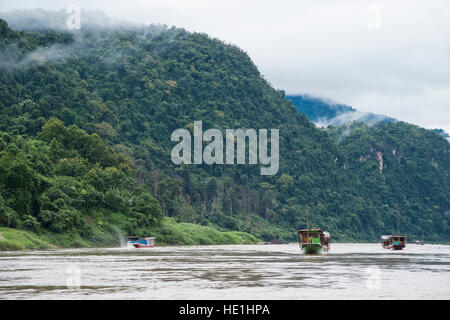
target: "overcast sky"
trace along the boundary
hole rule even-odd
[[[275,88],[284,90],[289,94],[308,94],[351,105],[359,110],[383,114],[428,128],[442,128],[450,133],[450,0],[388,0],[384,1],[346,0],[271,0],[195,0],[191,1],[171,0],[125,0],[121,1],[101,0],[27,0],[0,0],[0,11],[24,8],[63,9],[74,3],[85,10],[100,9],[110,16],[137,22],[166,24],[184,28],[190,31],[204,32],[240,47],[249,54],[261,72]]]

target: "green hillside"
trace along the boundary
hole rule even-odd
[[[402,122],[395,123],[380,123],[375,126],[369,126],[359,123],[355,123],[345,126],[329,129],[331,135],[339,146],[344,157],[346,173],[358,191],[359,201],[353,203],[354,208],[364,213],[359,215],[359,228],[364,232],[364,225],[369,224],[375,226],[373,230],[383,231],[389,228],[390,233],[399,232],[405,232],[416,237],[423,235],[431,239],[439,239],[439,236],[448,237],[449,190],[450,154],[450,144],[433,130],[428,130]]]
[[[0,20],[0,129],[4,142],[0,146],[0,193],[1,213],[0,226],[47,231],[62,234],[73,231],[88,240],[94,234],[88,217],[99,214],[123,232],[150,233],[160,221],[192,223],[208,226],[223,231],[243,231],[265,240],[276,238],[295,241],[295,230],[305,225],[305,207],[309,205],[312,224],[329,230],[336,240],[377,240],[380,234],[394,232],[398,228],[412,236],[419,236],[425,231],[425,238],[434,241],[450,239],[448,219],[450,193],[448,166],[450,162],[449,143],[434,133],[405,124],[388,124],[377,129],[362,126],[363,135],[348,139],[340,128],[318,129],[284,97],[284,92],[275,90],[261,75],[246,53],[236,47],[205,35],[162,26],[134,27],[111,29],[89,28],[70,33],[53,31],[17,32],[10,30],[4,21]],[[172,131],[178,128],[192,129],[194,121],[203,120],[203,128],[234,129],[241,128],[268,129],[275,128],[280,130],[280,170],[275,176],[260,176],[260,165],[173,165],[169,154],[174,144],[170,139]],[[351,166],[359,157],[379,148],[388,156],[392,146],[402,151],[405,160],[391,166],[389,157],[382,173],[370,158],[362,167]],[[24,183],[12,185],[10,175],[23,176]],[[379,135],[385,135],[386,143],[380,144]],[[112,219],[117,212],[122,218]],[[415,147],[414,141],[422,143]]]

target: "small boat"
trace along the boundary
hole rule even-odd
[[[143,238],[136,236],[129,236],[128,239],[128,244],[133,246],[136,248],[147,248],[154,247],[155,245],[155,237],[147,237]]]
[[[304,253],[309,254],[316,254],[321,252],[322,250],[329,251],[329,242],[331,238],[330,234],[319,229],[309,229],[308,217],[309,205],[306,208],[306,229],[302,229],[298,230],[298,236],[300,249],[304,251]]]
[[[329,251],[330,247],[329,246],[329,242],[331,238],[330,234],[319,229],[303,229],[298,231],[298,235],[300,247],[306,254],[316,254],[321,252],[322,250]]]
[[[416,240],[416,244],[419,245],[424,245],[424,241],[423,238],[424,234],[422,233],[421,239],[423,240]]]
[[[404,235],[382,235],[381,238],[382,247],[386,249],[398,250],[402,250],[406,245],[406,236]]]

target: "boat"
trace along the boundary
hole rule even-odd
[[[329,233],[317,228],[311,230],[308,225],[308,211],[309,207],[307,205],[306,212],[306,224],[307,228],[298,230],[298,236],[300,249],[304,251],[304,253],[309,254],[315,254],[319,253],[323,250],[328,251],[330,250],[329,244],[331,237]]]
[[[330,247],[329,246],[329,242],[331,238],[330,234],[320,229],[302,229],[298,231],[298,235],[300,247],[306,254],[316,254],[321,252],[322,250],[329,251]]]
[[[130,236],[129,235],[127,244],[132,246],[136,248],[147,248],[154,247],[155,245],[155,237],[146,237],[144,238],[136,236]]]
[[[406,235],[382,235],[381,238],[382,247],[386,249],[398,250],[402,250],[406,245]]]
[[[423,241],[424,236],[423,238],[423,232],[421,238],[423,240],[416,240],[416,244],[419,245],[424,245],[424,239]]]

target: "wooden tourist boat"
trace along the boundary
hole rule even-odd
[[[329,233],[317,228],[311,230],[308,225],[308,211],[309,207],[307,205],[306,212],[306,224],[307,228],[298,230],[298,234],[299,244],[300,248],[307,254],[315,254],[319,253],[323,250],[328,251],[330,250],[329,244],[331,237]]]
[[[382,235],[381,238],[382,247],[386,249],[398,250],[402,250],[406,245],[406,235]]]
[[[155,237],[149,237],[143,238],[136,236],[129,236],[128,239],[128,245],[131,245],[136,248],[147,248],[154,247],[155,245]]]
[[[300,247],[306,254],[316,254],[321,252],[322,250],[329,251],[330,247],[329,246],[329,242],[331,238],[330,234],[319,229],[303,229],[298,231],[298,235]]]

